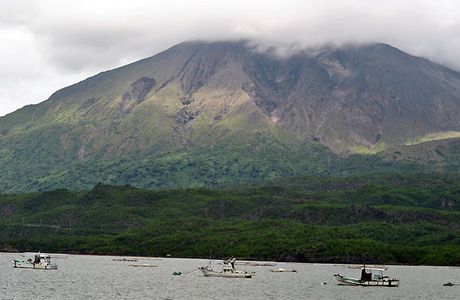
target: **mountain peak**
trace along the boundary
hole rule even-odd
[[[373,153],[443,133],[460,132],[460,75],[430,61],[412,56],[386,44],[349,45],[325,50],[312,55],[308,52],[296,52],[291,55],[277,56],[271,51],[263,51],[246,41],[225,41],[215,42],[193,41],[176,45],[159,54],[116,69],[101,73],[57,92],[47,101],[35,106],[25,108],[0,119],[0,147],[0,163],[13,165],[18,158],[36,165],[34,160],[40,157],[55,167],[67,164],[119,159],[131,160],[182,152],[205,151],[218,148],[230,150],[241,145],[253,145],[255,150],[261,142],[280,147],[296,147],[307,143],[320,144],[341,155],[359,152]],[[31,149],[28,157],[14,156],[21,148]]]

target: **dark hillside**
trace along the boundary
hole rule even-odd
[[[65,190],[56,190],[51,192],[0,196],[0,244],[3,250],[139,255],[171,255],[182,257],[216,257],[235,256],[243,258],[317,262],[388,263],[460,265],[460,185],[456,177],[442,175],[376,176],[329,178],[307,177],[292,178],[264,184],[223,189],[183,189],[148,191],[125,186],[116,187],[99,184],[89,191],[76,193]]]

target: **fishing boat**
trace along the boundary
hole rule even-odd
[[[253,277],[255,273],[253,272],[248,272],[240,270],[236,270],[235,267],[235,260],[236,259],[232,258],[223,262],[223,267],[222,271],[215,271],[209,266],[204,266],[199,268],[206,277],[213,277],[234,278],[251,278]]]
[[[12,261],[14,264],[14,268],[36,269],[47,270],[55,270],[59,267],[58,266],[57,264],[51,263],[51,256],[49,255],[45,255],[38,253],[39,254],[35,254],[34,259],[29,258],[28,260],[24,261],[25,260],[16,259]]]
[[[382,273],[388,268],[380,268],[366,267],[365,265],[361,267],[361,276],[359,279],[350,277],[343,276],[339,274],[335,274],[334,276],[338,282],[339,285],[360,286],[379,286],[394,287],[398,287],[400,283],[398,279],[392,279]]]

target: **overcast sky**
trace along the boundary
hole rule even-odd
[[[412,54],[426,57],[460,71],[460,1],[438,0],[434,1],[416,0],[328,0],[308,1],[282,0],[278,1],[258,0],[205,1],[181,0],[150,1],[146,0],[0,0],[0,117],[25,105],[43,101],[58,89],[79,81],[98,72],[113,68],[157,53],[179,42],[194,39],[252,39],[262,43],[277,45],[287,45],[295,43],[301,46],[319,46],[325,43],[341,44],[347,42],[385,42]]]

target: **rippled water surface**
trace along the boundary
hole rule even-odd
[[[359,270],[351,269],[345,265],[278,263],[276,268],[296,269],[298,273],[276,273],[270,272],[271,267],[238,266],[237,268],[257,272],[253,279],[205,278],[196,268],[208,264],[208,260],[163,258],[159,259],[142,258],[138,262],[112,261],[121,257],[105,256],[56,255],[54,261],[59,265],[59,270],[41,270],[13,269],[11,261],[15,258],[21,258],[20,254],[0,253],[0,300],[9,299],[348,299],[460,299],[460,286],[444,287],[443,282],[460,282],[460,267],[404,266],[391,266],[386,275],[401,279],[400,288],[374,287],[356,287],[338,286],[331,276],[336,273],[359,276]],[[129,264],[150,264],[158,266],[151,268],[135,268]],[[173,271],[188,273],[180,276],[172,276]],[[217,269],[222,267],[214,260],[212,268]]]

